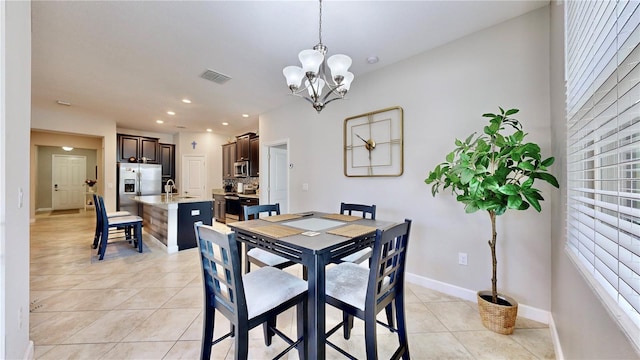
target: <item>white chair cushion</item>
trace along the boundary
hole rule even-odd
[[[326,295],[330,296],[341,301],[351,305],[364,311],[367,286],[368,285],[369,269],[350,262],[344,262],[326,270]]]
[[[127,211],[116,211],[114,212],[107,212],[107,217],[110,218],[114,217],[127,216],[131,215],[131,213]]]
[[[289,261],[285,258],[267,251],[257,248],[251,248],[247,253],[248,256],[253,258],[269,266],[275,266]]]
[[[369,247],[362,249],[357,252],[340,259],[344,262],[360,263],[367,259],[371,256],[372,252],[372,248]]]
[[[270,267],[263,267],[243,275],[243,279],[245,294],[247,301],[248,317],[252,318],[276,307],[281,304],[306,291],[308,287],[307,282],[290,274],[276,268]]]
[[[121,216],[119,217],[109,218],[109,225],[113,226],[114,225],[124,224],[127,223],[142,222],[142,218],[137,216]]]

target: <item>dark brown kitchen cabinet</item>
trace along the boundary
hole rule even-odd
[[[252,206],[259,205],[259,199],[255,198],[251,198],[245,197],[240,196],[240,204],[243,211],[240,212],[239,219],[241,221],[245,221],[244,216],[244,206]]]
[[[251,137],[250,140],[250,153],[249,160],[250,158],[249,167],[249,177],[259,177],[259,137]]]
[[[230,143],[228,144],[222,145],[222,169],[223,179],[234,179],[234,164],[236,157],[236,143]]]
[[[159,154],[159,139],[155,138],[146,137],[122,134],[117,134],[117,147],[118,151],[117,156],[119,162],[129,162],[129,158],[134,158],[138,161],[142,161],[144,157],[148,163],[158,163],[160,159]]]
[[[173,179],[175,181],[175,144],[169,144],[159,143],[160,153],[160,159],[159,163],[162,165],[162,179],[163,187],[169,179]]]
[[[250,160],[250,138],[253,133],[248,133],[243,135],[236,137],[236,161],[246,161]]]

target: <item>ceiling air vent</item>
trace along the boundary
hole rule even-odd
[[[223,84],[227,82],[227,81],[231,79],[232,78],[228,76],[218,72],[208,69],[202,73],[200,77],[218,84]]]

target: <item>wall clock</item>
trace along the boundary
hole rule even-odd
[[[381,177],[400,176],[403,172],[403,109],[399,107],[392,107],[347,118],[344,121],[344,174],[348,177]]]

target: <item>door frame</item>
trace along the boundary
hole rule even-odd
[[[272,171],[276,171],[272,167],[273,165],[270,160],[270,156],[271,148],[273,148],[285,146],[288,168],[291,168],[290,155],[290,142],[289,138],[286,138],[262,144],[261,141],[260,162],[260,174],[264,174],[266,176],[260,176],[260,188],[267,191],[260,191],[260,203],[271,203],[270,188],[270,176]],[[287,168],[287,178],[286,201],[284,208],[288,211],[290,211],[290,200],[291,178],[290,170],[289,172]]]

